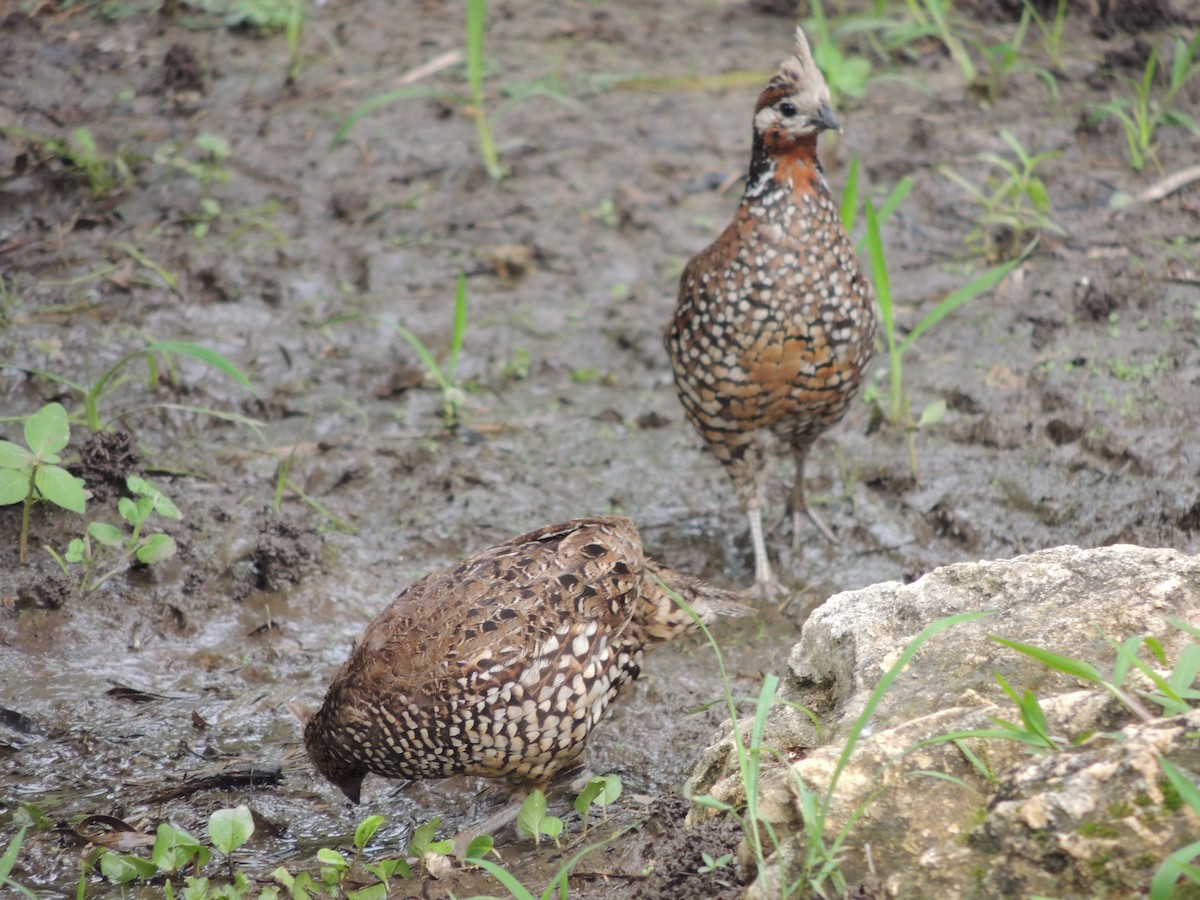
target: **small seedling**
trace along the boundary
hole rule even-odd
[[[255,829],[252,815],[247,805],[243,804],[233,808],[214,811],[209,817],[208,832],[212,846],[226,856],[230,878],[234,878],[235,874],[233,852],[246,843],[253,834]]]
[[[498,182],[507,174],[507,170],[500,166],[496,149],[485,110],[482,85],[483,75],[483,48],[487,11],[487,0],[467,0],[466,17],[467,57],[467,72],[473,113],[476,121],[481,154],[486,171],[493,180]]]
[[[0,126],[0,135],[11,134],[29,141],[35,150],[57,158],[83,175],[93,196],[97,198],[108,196],[117,188],[131,183],[133,179],[131,166],[138,161],[120,151],[110,159],[102,155],[91,131],[84,127],[78,128],[65,136],[49,136],[31,132],[16,126]]]
[[[61,555],[46,547],[66,575],[70,575],[69,566],[82,564],[84,568],[78,582],[80,592],[90,593],[120,572],[134,559],[144,565],[152,566],[174,556],[177,550],[175,542],[169,535],[158,533],[143,535],[143,527],[153,514],[178,521],[182,518],[177,506],[158,489],[139,477],[130,475],[125,484],[135,499],[123,496],[118,502],[118,514],[132,530],[128,532],[117,526],[97,521],[89,524],[83,537],[72,539],[65,553]],[[111,566],[105,573],[93,579],[94,573],[103,566]]]
[[[465,393],[457,379],[457,367],[467,325],[467,296],[465,275],[460,273],[457,281],[452,338],[448,357],[444,368],[439,364],[419,337],[407,328],[386,318],[376,319],[400,335],[414,350],[441,390],[443,403],[443,421],[446,428],[452,432],[458,426],[460,408],[465,399]]]
[[[604,817],[607,818],[607,807],[620,797],[623,787],[619,776],[614,775],[594,776],[581,792],[574,802],[574,808],[582,816],[584,833],[588,828],[588,816],[590,808],[595,804],[602,808]]]
[[[434,840],[437,830],[441,823],[439,817],[435,817],[430,821],[415,828],[406,848],[407,855],[416,858],[423,866],[426,855],[431,854],[442,856],[451,855],[454,851],[454,843],[453,839]]]
[[[812,15],[809,31],[812,38],[814,61],[824,75],[835,106],[843,95],[854,98],[863,97],[871,77],[871,62],[867,57],[857,55],[849,57],[842,53],[827,20],[822,0],[813,0],[811,5]]]
[[[85,512],[88,494],[82,480],[72,475],[59,465],[61,458],[58,454],[68,445],[70,434],[68,416],[62,404],[50,403],[24,421],[24,437],[27,448],[8,441],[0,441],[0,506],[23,503],[19,545],[19,563],[24,564],[27,559],[27,547],[31,509],[36,502],[45,501],[81,515]]]
[[[893,301],[878,217],[869,199],[866,203],[867,232],[866,237],[888,354],[889,409],[888,416],[891,422],[902,426],[906,432],[911,470],[916,478],[918,472],[914,435],[917,430],[940,421],[945,411],[945,402],[939,399],[926,406],[915,424],[912,418],[910,402],[903,384],[902,367],[904,355],[920,336],[965,303],[994,287],[1031,253],[1035,244],[1030,244],[1018,259],[991,269],[946,297],[924,316],[902,341],[897,340]]]
[[[958,67],[966,85],[971,86],[977,82],[977,69],[968,52],[965,43],[950,26],[948,17],[952,4],[952,0],[906,0],[909,11],[913,19],[926,34],[937,37],[944,45],[955,63]]]
[[[1046,85],[1053,99],[1058,99],[1058,83],[1053,73],[1043,67],[1025,61],[1022,56],[1022,47],[1032,19],[1031,7],[1027,6],[1022,13],[1015,32],[1009,40],[990,45],[979,42],[978,46],[981,57],[987,65],[986,77],[980,76],[973,88],[986,103],[992,104],[1005,94],[1008,81],[1014,75],[1021,72],[1030,72],[1038,76]]]
[[[1167,87],[1160,95],[1155,96],[1154,89],[1160,63],[1157,46],[1150,52],[1141,80],[1125,79],[1134,87],[1134,96],[1119,98],[1093,107],[1096,120],[1112,116],[1118,119],[1125,133],[1130,162],[1133,169],[1139,172],[1150,158],[1159,166],[1155,151],[1155,137],[1161,127],[1168,124],[1183,127],[1200,138],[1200,125],[1192,115],[1171,107],[1176,97],[1188,82],[1200,72],[1200,61],[1195,60],[1200,47],[1200,31],[1188,43],[1181,36],[1176,36],[1174,57],[1171,65]]]
[[[543,836],[551,837],[557,843],[563,831],[563,820],[547,814],[547,803],[545,793],[535,788],[523,801],[518,814],[517,825],[518,833],[534,839],[538,844]]]
[[[727,853],[715,859],[708,852],[702,851],[701,854],[702,864],[697,870],[698,874],[707,874],[716,870],[727,866],[732,859],[733,853]]]
[[[287,17],[285,28],[289,55],[289,60],[285,85],[290,86],[295,84],[299,76],[300,66],[300,41],[306,17],[306,0],[288,0]]]
[[[977,187],[949,166],[939,167],[942,173],[966,191],[982,209],[975,228],[965,236],[965,242],[988,258],[997,259],[1011,259],[1039,230],[1063,235],[1064,231],[1050,216],[1051,204],[1045,183],[1035,170],[1044,162],[1062,155],[1060,151],[1048,151],[1030,155],[1010,132],[1002,129],[1000,136],[1013,152],[1016,162],[990,152],[981,153],[978,158],[1001,171],[1002,177],[991,180],[987,188]]]
[[[1025,9],[1036,24],[1042,36],[1042,45],[1051,64],[1055,71],[1061,72],[1063,67],[1063,31],[1065,22],[1067,6],[1067,0],[1057,0],[1053,21],[1047,22],[1032,0],[1023,0]]]

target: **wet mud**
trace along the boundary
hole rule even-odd
[[[793,10],[756,2],[705,6],[492,3],[487,34],[486,103],[507,177],[496,183],[482,167],[466,83],[459,4],[365,0],[310,7],[291,84],[285,36],[217,26],[182,3],[173,15],[117,6],[6,8],[0,44],[0,416],[24,416],[55,400],[76,414],[65,462],[93,491],[87,518],[113,522],[129,474],[151,478],[180,508],[182,520],[160,522],[179,550],[166,564],[123,570],[93,591],[80,591],[43,547],[63,551],[84,520],[44,504],[33,511],[29,563],[17,564],[18,505],[0,509],[0,837],[21,804],[34,804],[52,826],[31,831],[13,876],[35,888],[74,892],[81,856],[104,815],[149,835],[165,820],[200,836],[212,810],[247,802],[260,825],[238,865],[265,882],[276,865],[315,869],[315,849],[347,843],[364,815],[387,816],[371,853],[400,853],[413,827],[439,815],[445,834],[478,820],[494,800],[477,782],[404,785],[370,779],[355,810],[306,763],[295,710],[312,709],[367,621],[419,575],[527,530],[575,516],[617,512],[634,517],[653,556],[726,587],[752,582],[752,547],[728,482],[681,414],[660,340],[684,262],[718,233],[736,208],[758,86],[789,47]],[[879,350],[865,397],[812,451],[808,492],[840,542],[808,534],[795,555],[783,509],[791,471],[776,459],[768,496],[769,545],[788,594],[755,617],[716,629],[735,695],[755,696],[763,673],[780,672],[808,612],[831,594],[969,559],[1006,557],[1048,546],[1131,543],[1200,552],[1200,187],[1136,198],[1196,159],[1194,135],[1164,126],[1152,162],[1133,172],[1115,119],[1089,120],[1090,107],[1130,91],[1152,48],[1195,30],[1184,8],[1159,1],[1071,10],[1056,98],[1036,72],[1015,72],[986,103],[933,40],[894,54],[862,98],[837,101],[845,132],[822,139],[821,157],[836,197],[857,154],[863,187],[878,201],[906,174],[916,187],[883,229],[900,335],[989,263],[964,243],[980,212],[939,167],[950,166],[978,184],[994,173],[977,154],[1006,152],[1002,128],[1032,152],[1055,151],[1039,168],[1058,224],[1007,279],[921,336],[904,359],[904,384],[915,413],[944,400],[944,418],[915,432],[915,474],[905,434],[887,419],[887,357]],[[593,737],[586,760],[591,772],[620,774],[626,789],[610,820],[585,836],[567,799],[556,801],[572,838],[561,848],[497,834],[505,865],[539,892],[563,861],[593,840],[613,839],[574,866],[570,892],[577,897],[737,897],[749,874],[733,865],[698,871],[736,845],[736,825],[682,830],[684,780],[722,723],[722,684],[710,646],[697,637],[652,652],[640,681]],[[125,355],[160,340],[194,341],[220,353],[249,375],[253,392],[188,355],[127,363],[99,398],[103,433],[88,435],[81,392]],[[395,323],[411,331],[446,365],[458,274],[466,274],[469,316],[456,374],[464,389],[458,429],[445,429],[441,391]],[[114,183],[98,188],[42,139],[88,129]],[[458,897],[501,890],[476,871],[397,883],[394,896]],[[971,34],[990,44],[1010,37],[1021,3],[962,3]],[[392,89],[416,89],[360,118],[335,147],[332,135],[359,105]],[[1200,110],[1200,78],[1176,98],[1181,109]],[[1030,236],[997,230],[991,245],[1023,247]],[[93,876],[88,897],[116,891]]]

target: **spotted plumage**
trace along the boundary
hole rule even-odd
[[[740,615],[748,610],[732,596],[645,558],[637,529],[629,519],[610,517],[578,520],[533,531],[428,576],[406,589],[370,623],[353,653],[335,677],[321,708],[305,725],[305,743],[314,766],[356,803],[366,773],[406,779],[438,778],[459,774],[505,779],[523,785],[543,784],[574,761],[621,688],[639,675],[645,649],[694,629],[693,619],[656,583],[658,578],[687,601],[706,624],[719,614]]]
[[[731,478],[739,499],[748,514],[755,553],[757,594],[773,593],[775,582],[766,553],[761,516],[768,440],[777,439],[790,447],[797,469],[789,503],[793,512],[793,544],[798,547],[802,515],[808,515],[827,538],[833,535],[806,505],[803,478],[804,462],[815,439],[843,416],[872,354],[876,319],[872,287],[861,272],[815,154],[818,133],[839,127],[824,78],[814,63],[804,33],[797,28],[795,55],[782,63],[755,105],[752,155],[746,187],[733,221],[714,243],[691,260],[683,272],[677,308],[664,336],[677,390],[688,416]]]

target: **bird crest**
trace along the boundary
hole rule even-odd
[[[829,102],[829,91],[823,75],[814,60],[807,40],[802,28],[797,25],[795,33],[795,46],[794,55],[783,61],[759,98],[755,108],[756,112],[785,98],[802,92],[810,93],[818,101]]]

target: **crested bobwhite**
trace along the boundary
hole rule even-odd
[[[433,573],[407,588],[369,624],[354,652],[335,677],[320,708],[304,726],[305,745],[316,768],[357,804],[365,774],[410,779],[468,775],[505,779],[528,787],[543,785],[578,758],[590,734],[622,687],[638,676],[646,649],[698,627],[656,580],[680,595],[706,624],[719,614],[740,615],[749,610],[733,596],[646,558],[636,526],[627,518],[597,517],[546,527],[513,539],[462,562]]]
[[[825,80],[813,60],[803,32],[797,28],[795,54],[781,64],[754,107],[752,152],[747,183],[733,222],[713,244],[693,258],[683,271],[677,308],[664,336],[677,390],[687,414],[730,477],[749,521],[755,557],[755,592],[772,594],[775,584],[765,547],[761,514],[768,438],[789,444],[795,463],[795,481],[790,495],[794,548],[799,548],[801,516],[806,514],[830,541],[833,534],[806,505],[803,466],[814,440],[843,416],[872,355],[876,320],[873,290],[861,271],[815,154],[819,132],[839,128]]]

